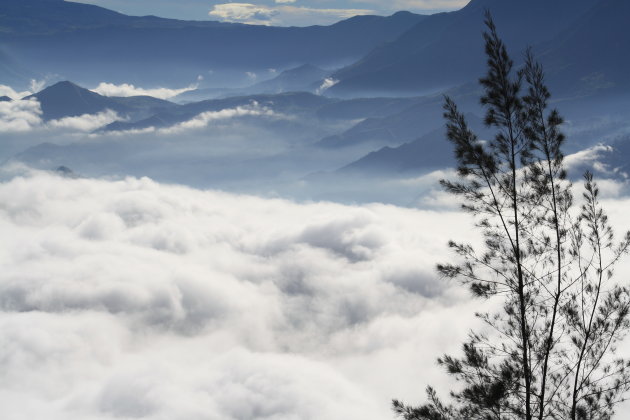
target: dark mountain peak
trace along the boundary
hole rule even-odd
[[[29,99],[33,98],[39,101],[43,112],[44,118],[48,120],[80,115],[97,113],[109,109],[119,112],[126,112],[128,107],[120,104],[111,98],[105,97],[68,81],[63,81],[50,86],[35,94],[26,98]]]
[[[61,81],[44,89],[37,93],[28,97],[29,98],[35,98],[42,102],[42,100],[53,101],[58,101],[67,103],[71,101],[80,101],[88,104],[93,101],[97,101],[105,98],[100,95],[87,89],[81,87],[69,81]]]
[[[68,81],[60,81],[44,89],[38,93],[49,92],[68,92],[72,91],[79,92],[82,90],[88,91],[85,89],[72,82]]]
[[[1,96],[0,98],[0,102],[9,102],[13,100],[10,97],[6,96]]]

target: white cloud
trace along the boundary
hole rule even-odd
[[[31,92],[35,93],[40,91],[44,88],[46,84],[46,80],[41,80],[31,79],[29,87],[30,87]]]
[[[134,85],[125,83],[118,85],[111,83],[101,82],[97,87],[91,90],[102,95],[107,96],[127,97],[134,96],[150,96],[161,99],[168,99],[185,92],[197,89],[198,84],[193,84],[185,88],[178,89],[160,88],[146,89],[134,86]],[[198,80],[201,81],[204,77],[199,76]]]
[[[336,85],[339,81],[332,78],[326,78],[319,87],[316,92],[318,95],[322,95],[325,91]]]
[[[25,96],[27,96],[31,94],[32,93],[28,91],[18,92],[9,86],[4,85],[0,85],[0,96],[6,96],[12,99],[19,99]]]
[[[609,170],[601,161],[605,156],[613,151],[613,147],[603,144],[598,144],[591,147],[574,153],[565,157],[565,163],[568,171],[573,172],[574,176],[586,170],[595,170],[605,175],[611,175],[614,171]]]
[[[16,420],[31,418],[79,418],[104,420],[118,418],[177,419],[381,419],[390,416],[389,401],[392,396],[415,400],[428,379],[441,384],[443,376],[433,359],[444,351],[456,351],[474,321],[470,314],[479,309],[435,277],[433,265],[447,256],[446,238],[468,236],[468,216],[375,205],[356,207],[325,203],[303,204],[161,185],[144,178],[117,181],[73,180],[37,173],[0,184],[0,230],[9,241],[0,242],[0,349],[0,397],[5,418]]]
[[[0,133],[6,133],[10,132],[14,133],[25,132],[54,130],[82,132],[89,132],[115,121],[123,119],[114,112],[109,109],[97,114],[85,114],[80,116],[68,117],[44,122],[42,118],[42,111],[39,102],[35,99],[27,100],[15,100],[8,102],[0,102]]]
[[[199,114],[189,120],[168,127],[162,128],[151,127],[143,129],[135,129],[107,133],[118,136],[132,134],[155,133],[168,135],[180,133],[186,131],[203,129],[214,122],[223,121],[245,117],[290,118],[281,114],[277,113],[271,109],[260,105],[254,101],[249,105],[232,108],[228,108],[218,111],[208,111]],[[101,134],[95,134],[96,137]]]
[[[119,121],[123,119],[115,112],[110,110],[106,110],[97,114],[86,114],[79,116],[71,117],[67,117],[47,122],[46,126],[55,129],[66,129],[75,131],[88,132],[95,130],[116,121]]]
[[[240,106],[235,108],[225,109],[218,111],[210,111],[202,113],[191,119],[168,128],[162,129],[159,131],[170,134],[187,130],[204,128],[214,121],[224,120],[248,116],[263,117],[281,117],[269,108],[259,106],[256,102],[247,106]]]
[[[43,89],[46,83],[46,80],[41,80],[31,79],[29,87],[30,90],[21,91],[17,91],[10,86],[0,84],[0,96],[6,96],[14,100],[18,100],[31,95]]]
[[[270,7],[256,5],[248,3],[228,3],[224,4],[216,4],[209,13],[209,17],[218,18],[224,21],[237,22],[253,24],[270,24],[271,18],[278,12]]]
[[[306,25],[329,24],[358,15],[375,14],[373,10],[359,9],[349,9],[315,8],[289,5],[271,6],[257,5],[249,3],[226,3],[213,6],[213,10],[208,13],[210,17],[220,19],[224,21],[250,24],[283,26],[281,25],[293,25],[302,26]]]
[[[23,132],[32,130],[40,126],[42,122],[41,117],[42,111],[39,102],[34,100],[17,100],[0,102],[0,132]]]

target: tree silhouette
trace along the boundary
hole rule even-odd
[[[458,257],[458,263],[438,265],[438,272],[447,279],[456,279],[468,286],[476,297],[488,300],[500,309],[477,315],[491,331],[486,334],[471,332],[460,357],[442,356],[437,362],[462,385],[451,394],[452,403],[444,404],[431,386],[427,390],[428,402],[415,408],[394,399],[392,408],[405,420],[497,419],[545,419],[598,420],[611,418],[615,406],[630,388],[630,363],[617,356],[617,346],[629,330],[630,292],[613,279],[613,268],[630,247],[630,231],[617,243],[599,199],[599,191],[591,173],[586,173],[581,205],[575,207],[571,184],[566,178],[562,148],[565,138],[560,129],[563,121],[558,112],[547,107],[550,97],[542,67],[527,50],[523,68],[517,72],[489,12],[487,11],[484,32],[487,73],[480,81],[484,91],[481,101],[486,110],[485,123],[496,131],[493,138],[483,142],[471,131],[454,101],[447,97],[444,106],[448,140],[454,145],[458,179],[440,181],[446,191],[461,197],[463,209],[472,214],[485,239],[483,249],[452,241],[448,245]]]

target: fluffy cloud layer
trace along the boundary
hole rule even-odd
[[[352,207],[323,203],[303,204],[160,185],[146,179],[128,179],[114,182],[63,178],[39,173],[0,184],[0,250],[3,274],[0,278],[0,401],[5,419],[95,419],[136,418],[157,419],[388,419],[390,397],[415,398],[431,376],[441,379],[433,359],[443,351],[455,351],[470,325],[473,307],[434,276],[433,265],[445,257],[445,238],[470,236],[465,216],[380,206]]]
[[[125,83],[118,85],[111,83],[101,82],[97,87],[91,90],[102,95],[107,96],[127,97],[134,96],[150,96],[161,99],[169,99],[182,93],[196,89],[199,86],[195,84],[184,88],[178,89],[160,88],[146,89],[134,86],[134,85]]]
[[[261,25],[270,25],[281,26],[290,23],[291,25],[304,26],[322,24],[329,24],[358,15],[374,14],[374,10],[360,9],[348,9],[316,8],[300,6],[288,5],[269,6],[249,3],[225,3],[215,5],[209,13],[211,18],[229,22],[234,22]],[[289,1],[280,1],[279,3],[293,3]]]

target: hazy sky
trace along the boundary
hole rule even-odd
[[[248,23],[267,24],[289,26],[293,25],[302,26],[317,24],[329,24],[359,14],[371,14],[388,15],[400,10],[407,10],[418,13],[432,13],[461,8],[470,0],[248,0],[233,2],[222,0],[180,0],[176,2],[169,0],[76,0],[85,3],[95,4],[128,14],[137,15],[153,15],[183,19],[204,20],[217,20]]]

